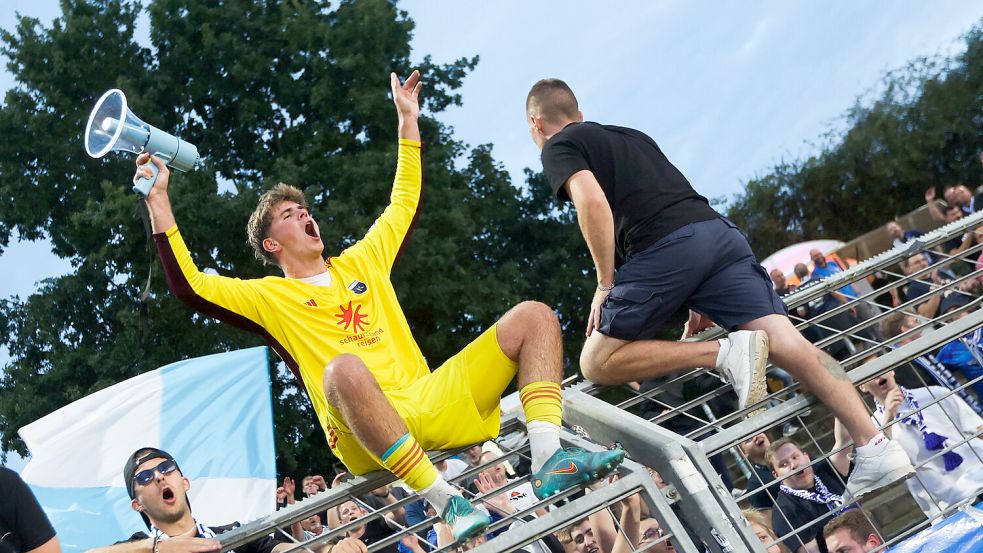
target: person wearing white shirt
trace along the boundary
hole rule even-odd
[[[977,497],[983,490],[983,440],[979,437],[983,430],[983,419],[950,390],[937,386],[907,389],[897,385],[892,371],[859,386],[861,390],[872,395],[877,407],[873,416],[876,423],[882,426],[895,419],[900,420],[885,430],[902,446],[916,467],[916,477],[907,481],[907,486],[926,516],[931,518],[954,504]],[[967,443],[956,445],[968,438]],[[937,453],[952,448],[943,454]]]

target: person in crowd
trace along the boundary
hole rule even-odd
[[[292,505],[296,502],[295,495],[296,489],[296,485],[293,479],[289,476],[284,478],[282,485],[275,490],[276,502],[277,510]],[[304,537],[304,529],[300,521],[291,524],[290,533],[294,538],[299,540]]]
[[[601,553],[589,518],[585,518],[570,527],[570,533],[572,541],[575,544],[577,553]]]
[[[949,370],[962,375],[970,384],[975,393],[977,401],[983,400],[983,343],[983,329],[976,329],[968,334],[946,344],[941,348],[936,356],[937,360]],[[948,314],[973,302],[973,298],[967,295],[959,293],[951,293],[943,299],[940,305],[940,311],[944,314]],[[968,315],[972,311],[966,310],[955,316],[955,321]]]
[[[123,470],[123,480],[130,499],[130,506],[143,520],[149,532],[137,532],[128,539],[110,546],[91,549],[88,553],[158,553],[160,542],[166,540],[169,551],[193,551],[199,553],[220,550],[221,544],[214,537],[238,526],[238,522],[224,527],[212,527],[194,518],[187,494],[191,487],[189,479],[183,475],[176,461],[169,453],[154,447],[144,447],[136,450],[128,457]],[[279,553],[294,547],[289,543],[281,543],[272,536],[262,536],[250,543],[236,548],[237,553]]]
[[[398,527],[394,521],[392,512],[387,512],[384,516],[371,518],[363,524],[352,527],[347,532],[346,537],[359,539],[368,546],[393,535]],[[336,512],[338,526],[355,522],[367,516],[371,512],[356,500],[347,500],[331,510]],[[395,542],[377,550],[387,553],[398,553],[398,546]],[[331,529],[336,527],[332,522]]]
[[[920,273],[931,266],[931,260],[927,253],[919,252],[909,257],[906,263],[903,263],[903,270],[907,276],[919,275],[908,283],[905,294],[908,301],[913,301],[925,297],[927,298],[917,304],[915,308],[918,314],[926,318],[934,318],[937,314],[943,294],[929,294],[933,289],[946,284],[956,279],[956,275],[949,269],[945,267],[938,267],[926,273]]]
[[[799,287],[804,282],[809,279],[810,274],[808,268],[806,264],[800,262],[795,264],[793,268],[793,272],[799,280]]]
[[[301,521],[301,524],[304,531],[305,541],[321,535],[327,532],[327,528],[323,524],[319,514],[315,514]]]
[[[851,442],[837,420],[834,427],[836,440],[832,449],[833,453],[827,460],[812,464],[810,455],[795,442],[788,438],[782,438],[772,443],[768,450],[767,457],[775,478],[781,479],[780,492],[772,513],[772,527],[778,536],[789,536],[782,541],[793,553],[827,552],[822,532],[828,513],[841,511],[850,502],[844,482],[850,470],[850,454],[854,448],[845,444]]]
[[[885,229],[892,241],[892,247],[902,245],[923,235],[924,233],[917,229],[905,230],[897,221],[890,221],[885,225]]]
[[[959,381],[946,365],[940,362],[936,354],[929,352],[915,358],[910,362],[898,367],[896,377],[898,382],[902,385],[909,388],[917,388],[935,384],[951,390],[961,388],[956,393],[973,411],[979,415],[983,416],[983,403],[969,390],[962,388]],[[890,339],[904,335],[891,347],[899,347],[909,343],[921,337],[923,331],[919,328],[918,319],[913,314],[901,312],[896,312],[884,318],[881,323],[883,333]],[[949,354],[950,360],[955,355]]]
[[[489,508],[493,523],[529,509],[535,505],[536,499],[531,483],[526,480],[504,492],[497,492],[515,481],[508,478],[503,461],[497,462],[502,457],[490,451],[483,453],[480,463],[487,466],[479,473],[473,483],[480,494],[480,501]],[[562,545],[551,534],[522,548],[526,553],[548,553],[562,549]],[[522,525],[546,514],[545,510],[541,508],[520,516],[516,516],[508,527],[488,536],[490,538]]]
[[[61,553],[61,547],[55,531],[31,490],[16,472],[0,465],[0,553]]]
[[[560,79],[543,79],[533,85],[525,101],[526,120],[531,138],[541,150],[544,173],[556,198],[572,202],[595,267],[597,285],[590,307],[580,365],[584,376],[598,384],[618,384],[645,380],[704,367],[717,368],[734,387],[740,409],[766,396],[765,369],[769,358],[807,386],[847,427],[859,447],[849,487],[858,497],[912,471],[901,449],[872,426],[859,396],[837,361],[811,344],[794,327],[765,270],[758,264],[748,242],[734,224],[718,214],[673,165],[650,137],[634,129],[584,122],[574,92]],[[679,342],[654,339],[670,317],[681,307],[689,308],[691,322],[707,317],[731,334],[716,341]]]
[[[824,529],[824,536],[830,553],[865,553],[882,550],[883,542],[879,533],[875,530],[868,517],[858,509],[853,509],[841,514],[829,522]]]
[[[810,342],[816,343],[838,333],[843,333],[857,324],[857,318],[852,310],[843,310],[828,316],[804,329],[803,334]],[[804,320],[810,320],[832,311],[848,301],[848,298],[838,291],[831,291],[813,298],[805,304],[797,307],[796,314]],[[844,358],[856,352],[855,337],[849,334],[843,334],[840,339],[834,341],[824,347],[832,357],[839,359]],[[799,290],[805,290],[821,284],[821,279],[809,273],[804,264],[797,264],[795,270],[797,274],[801,273],[805,275],[800,282]],[[868,342],[876,340],[867,328],[855,332],[865,338]]]
[[[845,269],[838,264],[835,260],[831,261],[826,258],[820,250],[813,248],[810,252],[810,257],[814,264],[814,268],[811,274],[811,280],[820,281],[841,272]],[[875,316],[873,308],[867,300],[854,302],[849,313],[851,326],[869,320]],[[844,304],[857,299],[860,295],[853,284],[846,284],[830,294],[839,304]],[[872,341],[882,341],[875,327],[869,327],[855,332]]]
[[[783,543],[777,540],[777,536],[771,526],[770,515],[763,511],[752,509],[743,509],[742,513],[748,521],[758,538],[766,549],[766,553],[789,553],[787,546]]]
[[[946,187],[943,192],[943,197],[949,207],[957,207],[966,215],[973,214],[976,210],[976,200],[969,188],[964,185],[960,184],[958,185]],[[934,186],[925,191],[926,206],[932,218],[943,223],[947,220],[946,213],[938,205],[936,188]]]
[[[983,441],[978,436],[983,430],[983,419],[950,390],[937,386],[910,389],[897,384],[892,370],[861,385],[859,389],[873,396],[876,407],[873,418],[881,427],[895,420],[900,421],[885,429],[904,448],[916,466],[916,478],[909,479],[906,483],[913,497],[928,517],[934,517],[951,505],[974,498],[983,491]],[[959,445],[964,439],[970,439],[967,443]]]
[[[767,435],[763,432],[749,438],[740,444],[741,450],[751,465],[752,472],[747,487],[749,492],[760,488],[760,491],[751,494],[747,499],[754,510],[759,511],[765,516],[770,517],[772,509],[780,493],[780,485],[775,479],[767,458],[767,454],[771,444]]]
[[[458,489],[445,482],[424,452],[433,449],[452,449],[499,435],[501,394],[517,376],[528,428],[536,494],[545,497],[613,471],[625,455],[617,450],[593,453],[560,447],[559,430],[562,420],[562,334],[553,309],[533,300],[515,306],[459,353],[431,372],[411,330],[391,281],[391,272],[417,218],[423,183],[419,116],[420,72],[414,71],[402,84],[395,73],[390,74],[390,88],[397,115],[397,166],[390,203],[362,239],[335,256],[326,258],[320,232],[301,189],[281,183],[262,194],[246,228],[256,258],[281,269],[283,276],[241,279],[199,271],[178,227],[169,196],[169,169],[161,159],[145,154],[138,156],[135,179],[152,177],[151,161],[159,172],[146,200],[159,257],[171,292],[193,309],[262,336],[293,371],[310,398],[333,453],[355,475],[386,469],[430,502],[462,542],[483,532],[489,522],[487,514],[473,508]],[[573,462],[577,471],[557,471]]]
[[[776,292],[781,298],[796,291],[797,285],[789,285],[782,270],[776,268],[771,270],[769,274],[774,286]]]

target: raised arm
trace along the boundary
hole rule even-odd
[[[941,209],[939,208],[936,197],[936,191],[934,186],[925,191],[925,195],[926,205],[932,218],[941,222],[945,221],[945,216]]]
[[[262,302],[258,291],[247,281],[202,272],[198,269],[177,227],[168,194],[169,170],[162,160],[145,153],[138,156],[134,179],[152,175],[148,160],[158,167],[159,174],[146,199],[157,250],[170,290],[176,297],[195,310],[220,319],[247,330],[260,331],[260,318],[258,307]]]
[[[419,72],[415,70],[402,85],[394,72],[390,76],[390,83],[398,118],[398,138],[399,146],[396,173],[389,205],[373,225],[363,239],[341,255],[368,254],[377,262],[390,269],[401,251],[415,220],[422,192],[422,170],[420,133],[418,124],[419,112],[419,95],[422,85]]]
[[[586,170],[581,170],[569,177],[565,186],[568,195],[576,207],[578,222],[595,264],[598,285],[592,301],[586,332],[588,337],[600,324],[600,306],[607,297],[614,280],[615,233],[613,213],[605,195],[593,172]]]

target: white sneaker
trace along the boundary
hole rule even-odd
[[[767,395],[767,385],[765,377],[765,368],[767,364],[769,346],[768,335],[763,331],[737,331],[729,334],[727,338],[730,342],[731,346],[719,369],[722,374],[733,387],[738,397],[738,404],[740,409],[744,409],[747,405],[759,402]]]
[[[847,485],[847,492],[854,502],[865,494],[885,486],[899,479],[907,477],[915,472],[905,451],[896,441],[887,439],[884,435],[880,435],[873,440],[888,440],[882,449],[875,445],[870,447],[878,448],[874,452],[866,451],[867,447],[856,449],[856,457],[853,471],[849,478]]]

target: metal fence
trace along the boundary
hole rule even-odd
[[[757,494],[773,495],[779,479],[758,480],[741,445],[758,434],[791,436],[811,457],[810,467],[821,466],[835,453],[832,417],[825,408],[777,370],[772,392],[760,403],[739,411],[727,405],[733,391],[715,373],[700,369],[642,386],[602,387],[580,381],[564,389],[564,423],[583,428],[590,439],[564,429],[563,444],[595,449],[617,442],[630,454],[617,480],[588,493],[572,489],[494,521],[491,531],[503,531],[475,551],[537,550],[548,535],[568,539],[586,519],[607,548],[616,540],[618,551],[661,551],[668,540],[678,552],[764,551],[773,541],[763,544],[740,510]],[[817,337],[814,343],[839,359],[852,382],[858,385],[901,368],[917,376],[919,386],[935,386],[933,400],[919,404],[917,412],[939,407],[954,425],[957,414],[948,412],[954,398],[969,403],[976,400],[973,389],[983,377],[965,378],[922,366],[941,345],[966,340],[983,325],[977,290],[983,270],[975,267],[983,242],[976,243],[976,228],[983,224],[983,213],[976,213],[783,298],[798,329]],[[438,520],[433,517],[407,528],[400,511],[420,498],[412,494],[380,509],[371,509],[361,498],[394,479],[389,473],[374,473],[321,493],[221,536],[223,552],[275,531],[296,543],[295,551],[314,551],[372,520],[387,520],[393,534],[369,546],[370,551],[384,550],[412,534],[423,535]],[[973,443],[978,433],[950,437],[943,448],[916,464],[916,474],[909,482],[898,482],[864,498],[859,507],[887,546],[897,544],[961,508],[962,504],[937,498],[924,478],[930,464],[957,449],[983,463],[983,452]],[[528,459],[528,447],[523,439],[509,439],[501,457],[472,467],[451,480],[471,502],[496,510],[491,498],[528,484],[528,477],[518,477],[486,496],[478,496],[467,486],[478,474],[510,459]],[[350,501],[363,504],[366,515],[313,538],[298,541],[289,534],[290,524]],[[797,310],[848,284],[860,291],[841,305],[806,320]],[[974,300],[947,313],[934,313],[926,303],[961,290],[971,294]],[[877,299],[919,282],[929,285],[929,292],[896,305],[877,303]],[[893,337],[882,334],[883,322],[899,314],[912,314],[914,323]],[[523,436],[522,415],[505,418],[502,435]],[[965,235],[964,248],[955,255],[938,250],[944,243]],[[917,504],[907,492],[916,483],[926,490],[928,506]],[[907,260],[924,252],[933,252],[926,267],[913,270]],[[415,540],[422,551],[457,550],[455,545],[433,546],[421,537]],[[812,527],[813,520],[776,537],[784,542]],[[863,284],[874,274],[890,281],[875,291]],[[715,339],[723,333],[719,329],[703,332],[693,340]],[[824,523],[837,514],[832,509],[817,519]],[[628,525],[622,527],[622,515],[638,511],[648,515],[627,515]],[[775,507],[773,517],[795,518]],[[434,460],[445,459],[457,452],[435,453]],[[951,269],[954,274],[942,279],[940,269]],[[639,524],[653,530],[642,535]]]

